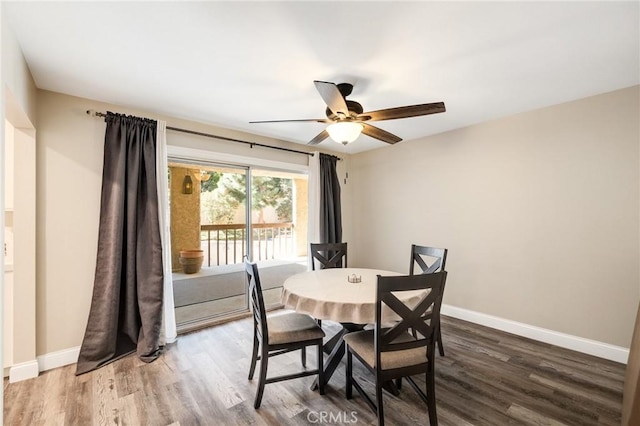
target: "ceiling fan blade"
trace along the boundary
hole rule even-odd
[[[330,110],[336,115],[341,114],[345,116],[349,116],[349,112],[346,101],[339,90],[337,85],[330,82],[318,81],[314,81],[317,90]]]
[[[390,144],[394,144],[403,140],[401,138],[395,135],[384,130],[366,123],[362,123],[363,127],[362,133],[366,135],[382,141]]]
[[[413,117],[433,114],[445,112],[446,110],[444,102],[438,102],[436,103],[421,104],[401,107],[398,107],[368,112],[364,112],[362,115],[369,116],[371,121],[378,121]]]
[[[290,122],[309,122],[328,123],[332,123],[333,121],[326,119],[295,119],[291,120],[274,120],[256,121],[252,121],[248,122],[251,124],[258,123],[269,123]]]
[[[309,142],[306,144],[311,145],[316,145],[329,137],[328,131],[324,130],[321,132],[316,136]]]

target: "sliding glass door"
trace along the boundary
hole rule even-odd
[[[173,161],[169,160],[170,183],[171,229],[174,293],[178,330],[185,330],[248,311],[248,300],[243,261],[245,257],[256,261],[260,269],[266,304],[271,307],[279,307],[282,282],[289,276],[306,269],[307,175],[193,161]]]

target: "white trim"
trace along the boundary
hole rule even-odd
[[[210,151],[170,145],[167,145],[167,155],[171,158],[178,158],[193,160],[202,160],[220,163],[236,165],[269,168],[304,173],[308,173],[309,165],[304,165],[264,159],[260,158]]]
[[[36,359],[31,361],[15,364],[10,367],[9,376],[9,383],[13,383],[33,378],[38,377],[39,372],[38,363]]]
[[[161,120],[157,120],[156,155],[157,189],[158,197],[158,214],[162,252],[163,278],[163,312],[160,344],[171,343],[176,341],[177,335],[177,329],[175,315],[175,309],[173,283],[172,277],[170,223],[170,212],[168,198],[169,185],[168,182],[168,172],[166,134],[166,122]]]
[[[80,351],[80,346],[70,348],[57,351],[42,355],[37,357],[37,360],[39,371],[47,371],[56,368],[76,363],[78,359]]]
[[[601,342],[538,327],[490,315],[453,306],[443,304],[441,308],[441,314],[464,320],[510,333],[535,340],[551,344],[568,349],[621,363],[626,364],[629,356],[629,349]]]

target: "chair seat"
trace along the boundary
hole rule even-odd
[[[419,347],[417,348],[388,352],[381,353],[381,369],[386,370],[416,365],[428,362],[425,347]],[[344,339],[353,352],[357,353],[371,368],[375,368],[375,359],[374,330],[365,330],[346,334]],[[395,339],[393,343],[400,343],[417,340],[408,333],[404,333]]]
[[[294,312],[270,316],[267,318],[268,328],[268,340],[270,345],[284,344],[294,342],[300,342],[324,338],[325,334],[314,319],[307,315]]]

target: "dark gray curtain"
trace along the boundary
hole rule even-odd
[[[77,364],[76,375],[90,371],[135,351],[144,362],[151,362],[160,355],[159,342],[162,320],[163,286],[162,248],[160,236],[156,179],[156,121],[117,114],[108,113],[106,119],[103,174],[97,260],[92,301],[88,321]]]
[[[336,170],[337,157],[321,153],[319,158],[320,166],[320,221],[319,226],[320,238],[320,242],[325,243],[337,243],[342,242],[341,200],[340,197],[340,185]]]

